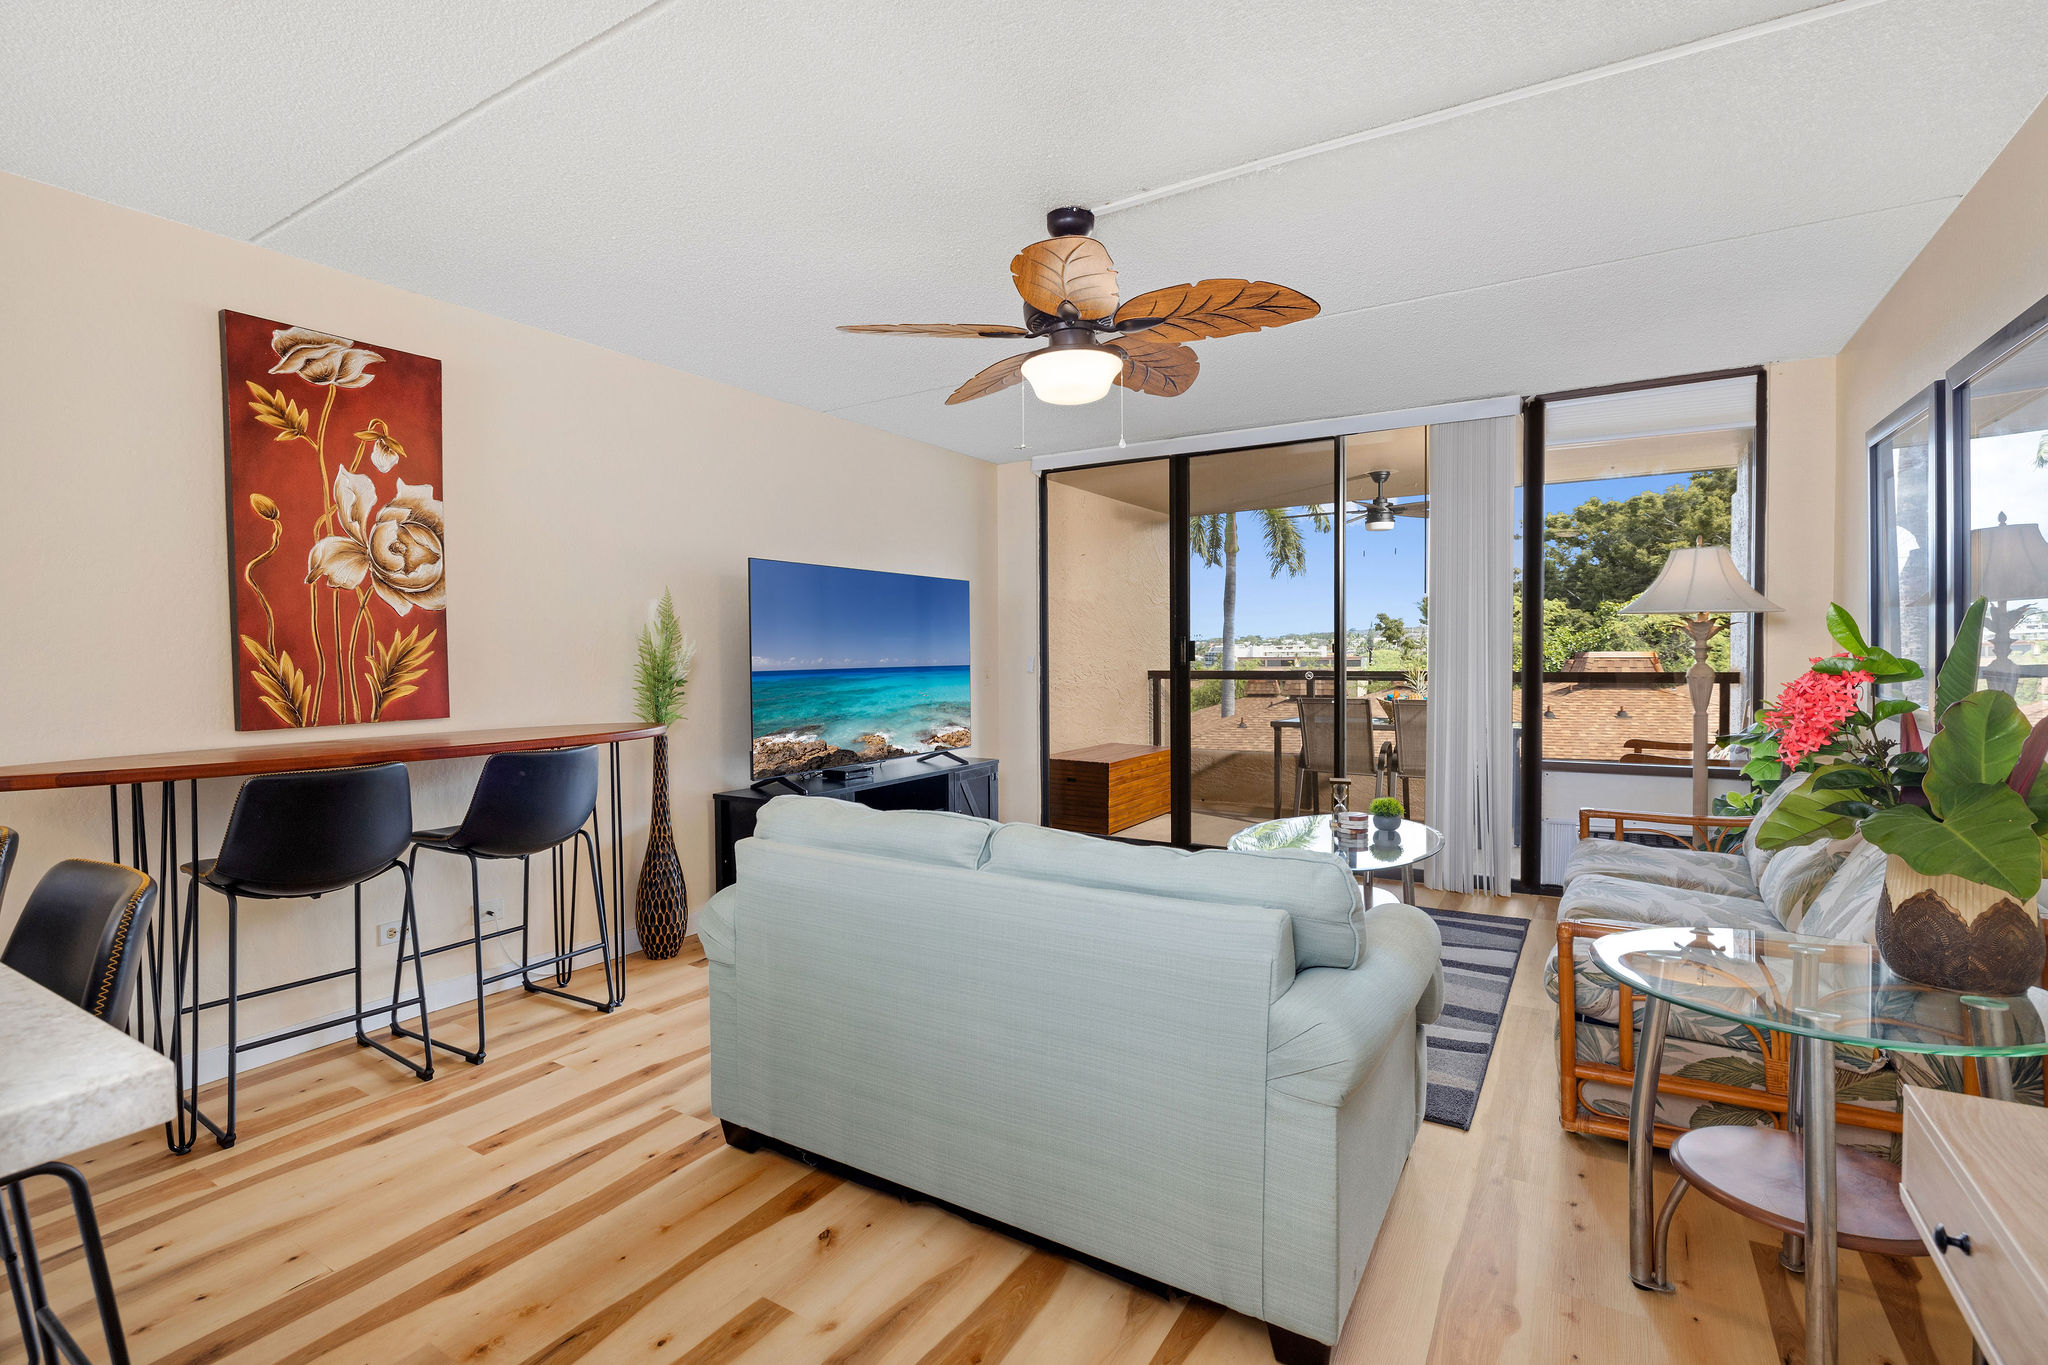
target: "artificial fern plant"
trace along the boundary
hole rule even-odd
[[[672,725],[681,718],[696,644],[683,634],[670,591],[665,589],[652,622],[643,628],[638,641],[635,686],[635,716],[646,724]]]

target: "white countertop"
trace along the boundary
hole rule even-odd
[[[53,1161],[170,1120],[176,1112],[176,1080],[170,1060],[11,969],[0,965],[0,1176]]]

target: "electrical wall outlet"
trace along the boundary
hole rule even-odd
[[[400,922],[395,921],[378,924],[376,941],[379,946],[393,946],[399,942],[400,932]]]

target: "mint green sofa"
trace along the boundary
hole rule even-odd
[[[766,1136],[1269,1323],[1280,1359],[1323,1360],[1340,1330],[1421,1119],[1425,1082],[1422,1025],[1435,1018],[1443,996],[1439,934],[1426,914],[1395,904],[1363,912],[1354,880],[1334,858],[1304,851],[1186,853],[938,812],[881,812],[830,799],[781,797],[763,807],[756,836],[737,845],[738,881],[710,900],[697,924],[710,970],[712,1108],[737,1146]]]

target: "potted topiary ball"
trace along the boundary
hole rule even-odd
[[[1399,799],[1389,796],[1374,798],[1369,807],[1375,828],[1382,833],[1391,835],[1397,831],[1405,816],[1405,808]]]

